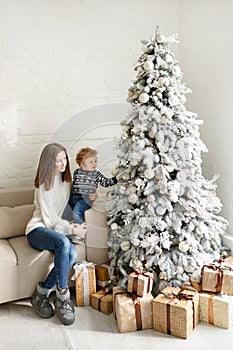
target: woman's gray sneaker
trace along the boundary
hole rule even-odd
[[[30,300],[31,304],[38,315],[39,314],[41,317],[46,318],[51,318],[54,314],[54,310],[52,306],[49,301],[49,291],[48,289],[46,294],[46,289],[43,288],[39,285],[38,284]]]
[[[57,316],[58,316],[61,322],[65,325],[70,325],[74,323],[75,321],[75,311],[74,306],[71,300],[69,299],[62,300],[58,297],[55,297],[54,304]]]

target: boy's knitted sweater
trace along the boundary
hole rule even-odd
[[[88,197],[89,195],[90,194],[95,193],[99,184],[104,187],[107,187],[112,186],[117,183],[117,181],[116,177],[108,178],[104,176],[101,172],[96,170],[92,171],[83,170],[82,168],[79,168],[74,171],[73,178],[73,182],[71,192],[71,196],[81,195],[83,197]]]

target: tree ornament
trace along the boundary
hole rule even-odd
[[[179,66],[175,65],[172,69],[172,74],[176,76],[180,76],[181,74],[181,70]]]
[[[165,35],[161,34],[157,34],[156,37],[156,39],[157,43],[161,44],[162,43],[165,41]]]
[[[168,101],[171,106],[175,106],[179,104],[179,98],[175,95],[171,95],[168,100]]]
[[[183,241],[179,243],[179,250],[184,253],[188,251],[190,246],[189,247],[189,243],[187,241]]]
[[[118,229],[118,224],[116,223],[112,223],[111,226],[111,228],[113,231]]]
[[[168,240],[170,239],[166,239],[162,244],[163,248],[169,250],[172,243]]]
[[[146,169],[144,172],[145,177],[148,179],[150,179],[154,178],[154,170],[152,169]]]
[[[180,102],[183,104],[185,104],[187,99],[186,100],[186,96],[185,95],[181,95],[180,98]]]
[[[119,168],[114,168],[116,169],[112,169],[111,172],[112,176],[117,176],[119,172]]]
[[[142,179],[141,178],[137,178],[135,181],[135,185],[138,187],[140,187],[143,183]]]
[[[184,273],[184,269],[183,266],[179,266],[179,264],[176,268],[177,273],[178,275],[182,275]]]
[[[155,201],[155,197],[152,193],[151,195],[147,196],[147,200],[149,203],[153,203]]]
[[[143,93],[139,95],[139,101],[142,103],[147,103],[149,100],[149,95],[147,93]]]
[[[138,259],[136,259],[135,264],[134,262],[133,269],[136,271],[140,271],[141,270],[143,266],[142,262]]]
[[[137,238],[132,241],[132,242],[135,247],[139,246],[140,244],[140,240]]]
[[[202,279],[201,275],[197,272],[196,272],[192,273],[192,275],[190,276],[190,280],[193,282],[195,282],[199,284],[200,282],[201,284],[201,279]]]
[[[123,241],[120,246],[123,251],[125,251],[129,250],[130,246],[130,242],[128,241]]]
[[[162,77],[164,76],[160,77],[159,76],[158,81],[159,85],[164,86],[168,86],[169,84],[169,79],[166,77]]]
[[[139,220],[139,226],[143,228],[147,227],[148,223],[148,219],[145,217],[141,217]]]
[[[154,69],[154,65],[153,62],[148,60],[147,62],[146,60],[143,66],[145,70],[145,71],[150,72]]]
[[[139,162],[138,159],[134,158],[133,157],[130,161],[130,165],[135,166],[137,166]]]
[[[133,193],[129,195],[128,199],[129,203],[134,204],[138,201],[138,196],[135,194]]]
[[[148,136],[153,139],[154,137],[155,139],[156,134],[152,131],[149,131]]]
[[[160,206],[155,207],[157,208],[155,209],[157,214],[161,216],[165,214],[166,210],[165,208],[159,205]]]

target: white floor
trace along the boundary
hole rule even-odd
[[[113,315],[105,315],[97,311],[90,307],[76,307],[76,320],[74,324],[70,326],[66,326],[62,325],[56,315],[52,318],[47,320],[41,318],[35,314],[28,300],[24,300],[0,305],[0,350],[122,350],[152,350],[218,350],[222,349],[233,350],[233,327],[228,330],[218,328],[204,323],[200,323],[187,340],[182,339],[156,332],[152,330],[147,330],[123,334],[119,333],[115,319]]]

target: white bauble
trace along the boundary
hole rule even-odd
[[[149,203],[153,203],[155,200],[155,196],[152,194],[151,194],[147,196],[147,200]]]
[[[159,43],[163,43],[164,42],[166,38],[165,39],[165,35],[161,34],[157,34],[156,37],[156,42]]]
[[[171,95],[168,100],[170,105],[173,106],[175,106],[179,104],[179,98],[175,95]]]
[[[148,179],[150,179],[154,178],[154,170],[152,169],[146,169],[144,172],[145,177]]]
[[[113,169],[111,171],[112,176],[115,176],[119,173],[119,169],[117,168]]]
[[[148,223],[148,219],[145,217],[141,217],[139,220],[139,226],[143,228],[147,227]]]
[[[141,241],[137,238],[132,241],[132,242],[134,246],[139,246],[140,242]]]
[[[186,180],[187,176],[186,172],[182,170],[181,170],[177,173],[176,177],[178,181],[182,181],[181,182]]]
[[[145,70],[145,71],[149,72],[153,70],[154,69],[154,65],[153,62],[148,60],[147,62],[146,60],[143,66]]]
[[[169,250],[171,245],[171,241],[170,243],[169,239],[166,239],[162,244],[162,245],[164,249],[168,249]]]
[[[134,158],[130,160],[130,165],[134,166],[138,165],[138,159]]]
[[[188,265],[184,266],[184,268],[185,272],[190,273],[194,272],[194,267],[191,265]]]
[[[144,87],[144,91],[145,93],[149,93],[150,92],[150,88],[151,87],[148,86]]]
[[[142,262],[138,259],[137,259],[134,264],[133,267],[134,270],[136,271],[141,270],[143,266]]]
[[[142,185],[143,183],[142,179],[138,178],[135,180],[135,185],[138,187]]]
[[[151,138],[155,138],[155,134],[156,135],[153,131],[149,131],[148,136]]]
[[[173,58],[172,55],[168,54],[167,54],[165,58],[166,62],[168,63],[172,63],[173,62]]]
[[[128,199],[129,203],[134,204],[137,202],[138,198],[138,196],[134,193],[133,193],[129,195]]]
[[[176,268],[177,274],[182,275],[184,273],[184,269],[183,266],[177,266]]]
[[[176,193],[171,193],[170,196],[171,203],[172,202],[176,203],[178,200],[178,195]]]
[[[185,253],[186,252],[188,251],[190,246],[188,242],[187,241],[183,241],[179,243],[179,249],[180,251]]]
[[[181,95],[180,98],[180,102],[183,104],[185,104],[187,100],[185,95]]]
[[[143,93],[139,95],[139,101],[142,103],[147,103],[149,100],[149,95],[147,93]]]
[[[111,226],[112,231],[113,230],[117,230],[118,228],[118,224],[116,223],[112,223]]]
[[[160,162],[160,158],[158,154],[155,154],[154,156],[154,160],[157,164],[158,163]]]
[[[161,77],[158,78],[158,81],[159,85],[164,86],[168,86],[169,84],[169,79],[166,77],[161,76]]]
[[[166,210],[167,209],[163,207],[159,205],[160,206],[157,206],[155,210],[157,214],[161,216],[165,214]]]
[[[186,194],[188,195],[186,196],[190,199],[195,199],[196,197],[196,193],[193,189],[189,189]]]
[[[202,278],[200,274],[197,272],[195,272],[191,275],[190,280],[193,282],[200,283]]]
[[[123,241],[120,246],[123,251],[127,251],[130,247],[130,242],[128,241]]]
[[[177,66],[175,66],[172,68],[172,72],[175,76],[179,76],[181,74],[181,70],[179,66],[175,65]]]
[[[161,123],[163,124],[167,124],[168,120],[167,116],[166,115],[162,115],[161,118]]]

